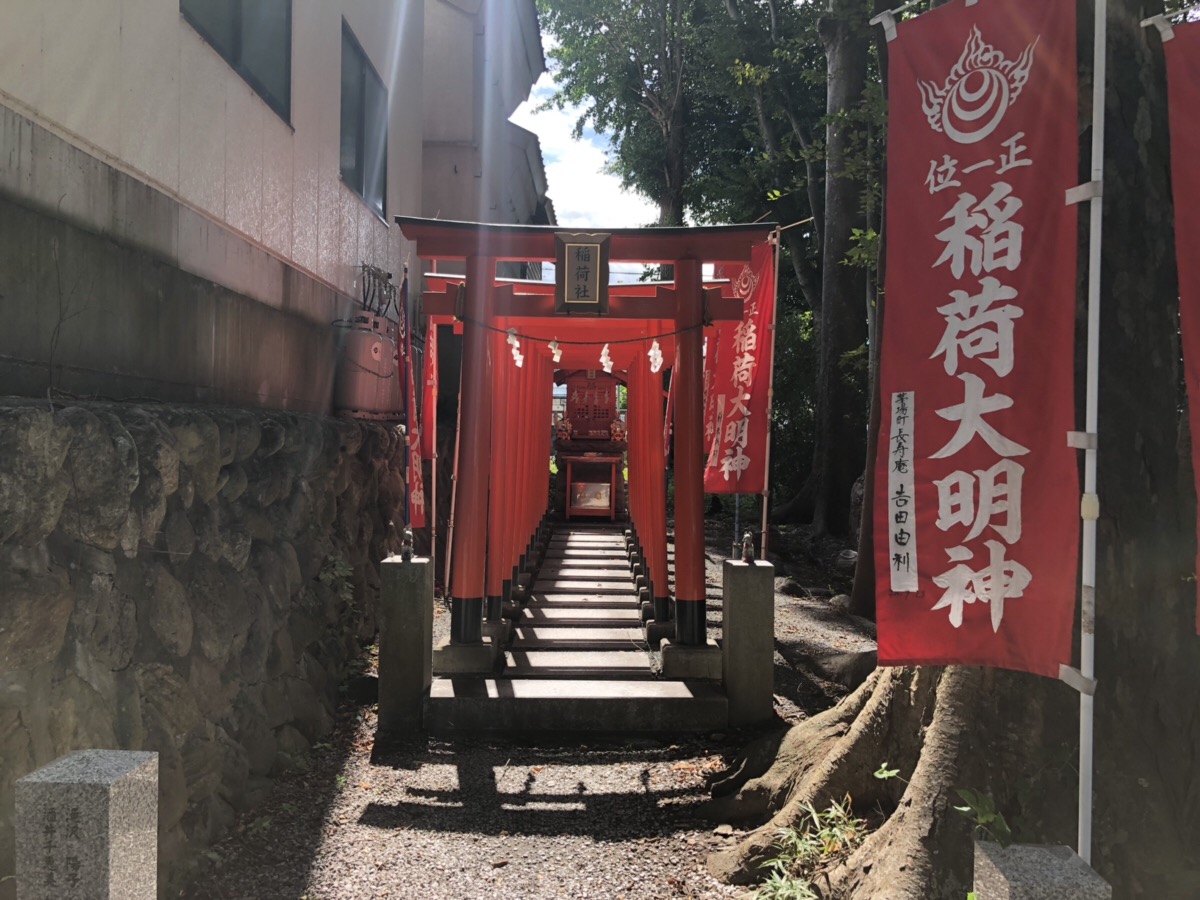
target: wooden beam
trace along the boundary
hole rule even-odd
[[[554,310],[554,298],[551,292],[515,293],[512,284],[497,285],[495,304],[495,316],[505,318],[542,318],[572,321],[587,321],[596,323],[597,327],[606,320],[652,320],[673,318],[675,314],[674,289],[659,286],[652,297],[640,291],[635,294],[610,293],[608,314],[604,316],[586,315],[557,315]],[[723,287],[711,287],[704,290],[710,321],[740,321],[743,316],[743,302],[740,298],[723,296]],[[428,316],[454,316],[458,291],[456,283],[450,282],[443,291],[429,290],[422,294],[422,312]]]
[[[579,229],[551,226],[498,225],[403,217],[395,217],[405,238],[416,243],[416,255],[427,260],[463,260],[470,256],[485,256],[508,261],[553,261],[555,257],[555,233],[571,233]],[[610,260],[616,262],[670,263],[677,259],[690,259],[713,263],[750,261],[751,247],[763,242],[775,227],[774,222],[748,225],[712,226],[692,228],[657,228],[604,230],[611,235]]]

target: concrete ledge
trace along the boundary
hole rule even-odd
[[[497,647],[489,636],[485,636],[479,644],[453,644],[447,639],[440,642],[433,650],[432,668],[435,675],[488,674],[493,671],[497,656]]]
[[[728,702],[718,687],[706,681],[527,679],[499,679],[459,676],[452,678],[435,678],[425,709],[426,729],[433,734],[451,734],[468,732],[502,734],[542,732],[558,735],[575,732],[644,733],[720,731],[726,727]]]
[[[661,649],[662,655],[662,673],[664,677],[676,679],[697,679],[720,680],[722,676],[722,654],[717,644],[711,639],[703,646],[687,646],[675,643],[671,640],[663,640]]]
[[[661,643],[673,637],[675,633],[675,623],[671,621],[662,622],[652,621],[646,621],[644,628],[645,638],[651,649],[657,649]],[[652,607],[649,616],[653,617]]]
[[[974,847],[974,872],[973,889],[980,900],[1111,900],[1112,888],[1069,847],[1062,846],[1018,844],[1004,848],[995,843],[976,841]]]

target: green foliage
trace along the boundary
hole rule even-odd
[[[993,841],[1005,848],[1013,842],[1012,832],[1005,818],[996,808],[994,800],[989,794],[959,788],[956,792],[964,802],[964,806],[955,806],[954,809],[963,814],[974,823],[975,837]]]
[[[781,309],[777,323],[776,344],[776,365],[772,415],[774,429],[771,459],[772,470],[771,485],[776,498],[792,497],[800,488],[812,462],[815,409],[815,377],[817,353],[812,313],[807,310]]]
[[[875,269],[877,262],[881,239],[879,233],[872,228],[863,229],[853,228],[851,238],[853,244],[845,259],[841,260],[842,265],[871,270]]]
[[[353,570],[347,560],[339,554],[333,554],[326,558],[317,577],[318,581],[331,590],[344,603],[349,604],[353,602],[354,595]]]
[[[888,768],[888,764],[885,760],[873,774],[876,779],[883,780],[888,780],[899,777],[899,769],[894,769]],[[905,781],[902,778],[900,780]]]
[[[758,887],[753,896],[759,900],[819,900],[819,896],[812,887],[810,883],[793,878],[780,869],[773,869],[767,879]]]
[[[812,886],[814,880],[844,859],[866,839],[867,823],[853,814],[850,798],[846,796],[841,802],[834,802],[825,811],[819,811],[811,804],[802,805],[802,818],[796,827],[779,829],[774,845],[778,855],[767,862],[771,874],[753,895],[761,900],[812,900],[819,896]]]

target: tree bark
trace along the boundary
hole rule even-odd
[[[830,15],[821,20],[820,31],[827,59],[827,111],[831,118],[826,139],[826,191],[822,273],[822,299],[816,326],[819,352],[814,430],[813,495],[813,528],[816,533],[846,534],[849,527],[850,489],[863,466],[864,436],[857,419],[863,399],[842,367],[845,354],[864,345],[866,334],[866,319],[863,308],[865,285],[863,270],[842,264],[852,246],[852,229],[864,227],[862,208],[863,186],[844,173],[850,149],[849,125],[839,116],[862,104],[869,62],[868,7],[860,0],[833,0]]]

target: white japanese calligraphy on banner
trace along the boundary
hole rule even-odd
[[[892,591],[899,592],[915,592],[919,590],[915,512],[915,478],[913,462],[914,392],[897,392],[891,396],[891,426],[889,439],[888,500],[890,577]]]

